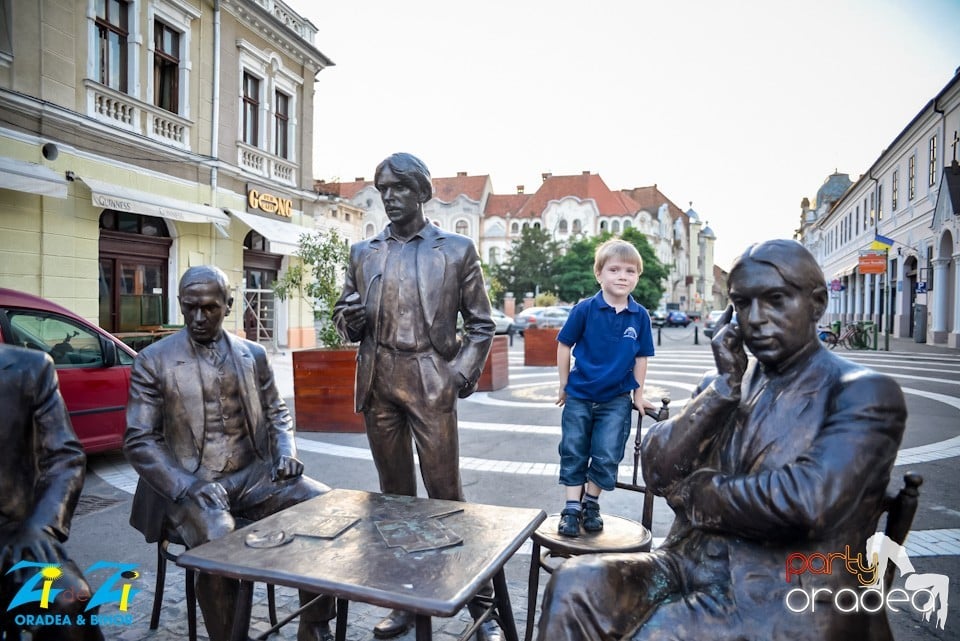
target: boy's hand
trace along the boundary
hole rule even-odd
[[[558,398],[555,404],[560,407],[564,406],[566,398],[566,394],[565,389],[561,387],[558,394]]]
[[[639,400],[639,405],[635,398],[633,404],[634,409],[642,412],[648,409],[659,409],[655,404],[644,398],[642,396]]]

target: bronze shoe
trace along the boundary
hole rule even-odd
[[[401,635],[411,628],[414,624],[415,620],[414,613],[400,610],[393,610],[373,628],[374,636],[379,639],[386,639]]]

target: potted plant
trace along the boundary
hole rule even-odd
[[[294,409],[298,431],[364,432],[363,416],[354,412],[354,389],[357,345],[345,343],[337,331],[331,317],[333,308],[340,294],[343,274],[349,262],[349,248],[345,239],[335,230],[302,234],[296,256],[300,259],[300,263],[291,266],[272,287],[280,301],[296,294],[310,302],[313,310],[318,348],[293,351],[294,397]]]

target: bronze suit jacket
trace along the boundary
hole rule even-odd
[[[127,426],[124,438],[124,454],[140,476],[131,514],[131,524],[145,534],[148,542],[155,541],[161,531],[164,501],[175,501],[182,498],[196,478],[194,474],[200,465],[200,449],[204,436],[202,387],[198,359],[187,330],[184,329],[149,346],[139,353],[133,364],[126,416]],[[280,398],[264,348],[259,344],[225,333],[240,377],[240,393],[248,434],[258,458],[273,462],[283,455],[297,456],[292,421],[284,401]]]
[[[446,232],[428,222],[423,231],[416,258],[419,295],[433,349],[470,383],[475,383],[479,377],[492,343],[495,327],[490,315],[490,305],[485,289],[479,257],[472,241],[462,235]],[[356,412],[362,412],[369,396],[376,365],[376,354],[383,270],[386,259],[387,228],[378,235],[353,245],[342,294],[334,308],[334,319],[341,334],[353,341],[361,341],[358,353],[355,398]],[[346,298],[356,291],[365,305],[366,324],[362,335],[355,335],[348,330],[341,314]],[[462,336],[457,331],[458,311],[464,318],[464,328]]]
[[[817,603],[816,615],[790,612],[782,603],[786,592],[794,588],[858,589],[859,581],[838,562],[830,575],[806,573],[786,582],[785,563],[790,553],[843,553],[848,545],[852,554],[863,553],[866,539],[875,532],[883,500],[905,426],[906,410],[903,394],[894,380],[835,355],[821,346],[808,358],[782,374],[768,374],[753,360],[744,376],[740,401],[732,399],[723,378],[714,378],[674,417],[653,427],[642,445],[644,478],[656,494],[667,497],[677,516],[663,548],[695,560],[724,554],[729,562],[728,585],[747,630],[762,631],[758,639],[888,639],[891,635],[885,615],[865,618],[838,612],[831,603]],[[702,438],[683,438],[699,431]]]
[[[3,410],[3,419],[0,423],[0,485],[0,528],[29,521],[43,528],[63,542],[68,538],[72,516],[80,496],[85,474],[85,455],[72,427],[67,410],[59,391],[58,381],[52,359],[43,352],[0,344],[0,406]]]

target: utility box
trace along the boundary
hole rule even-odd
[[[927,321],[927,305],[923,304],[915,304],[914,309],[914,321],[913,336],[916,343],[926,343]]]

